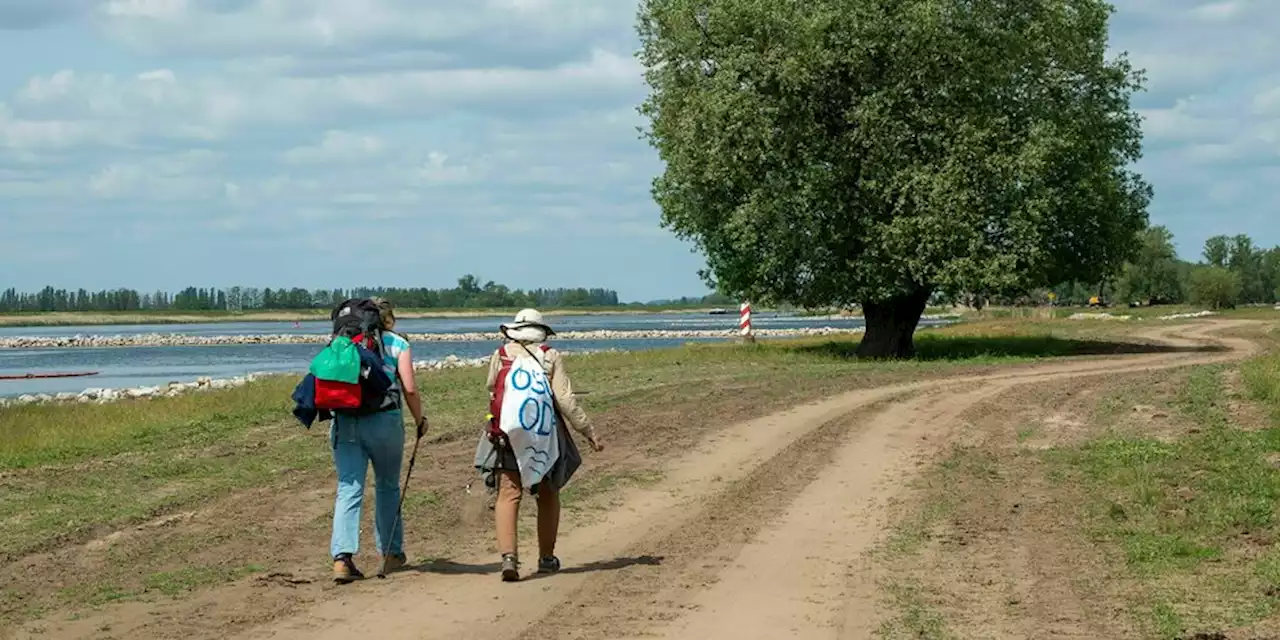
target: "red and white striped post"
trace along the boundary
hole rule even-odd
[[[739,334],[741,339],[744,344],[751,344],[755,342],[755,338],[751,320],[751,306],[750,302],[743,302],[740,307]]]

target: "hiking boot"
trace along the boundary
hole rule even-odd
[[[519,581],[518,561],[516,554],[505,554],[502,559],[501,577],[504,582],[515,582]]]
[[[560,572],[561,565],[560,560],[554,556],[547,556],[540,558],[538,568],[538,573],[543,574],[552,574]]]
[[[545,574],[551,574],[558,573],[561,568],[560,560],[555,556],[546,556],[539,559],[538,573]]]
[[[382,566],[378,575],[380,577],[386,577],[388,574],[393,573],[403,568],[407,565],[407,556],[404,554],[394,554],[384,557]]]
[[[355,566],[350,554],[341,554],[334,559],[334,581],[339,584],[346,584],[364,579],[364,576]]]

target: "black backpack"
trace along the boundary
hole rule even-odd
[[[342,336],[353,340],[360,349],[369,351],[373,361],[381,366],[386,355],[384,350],[381,314],[376,303],[370,298],[351,298],[339,304],[331,311],[332,331],[334,337]],[[388,387],[392,381],[386,378],[379,367],[374,367],[377,373],[362,379],[362,386],[365,393],[360,413],[368,413],[399,406],[399,397],[390,395]]]
[[[373,344],[365,344],[366,348],[382,353],[381,336],[382,332],[381,323],[381,316],[377,305],[373,300],[366,298],[344,300],[331,311],[332,332],[335,337],[341,336],[353,339],[360,335],[373,342]]]

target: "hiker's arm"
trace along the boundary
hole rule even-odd
[[[598,450],[598,440],[594,427],[588,419],[582,407],[578,404],[573,392],[571,380],[564,365],[564,358],[556,358],[551,378],[552,385],[556,400],[561,412],[573,428],[587,438]]]
[[[502,350],[500,347],[495,353],[490,356],[487,383],[486,387],[492,396],[497,381],[497,377],[501,367],[500,356]]]
[[[397,370],[401,383],[401,388],[405,401],[414,419],[414,426],[424,425],[424,415],[422,409],[420,395],[417,388],[414,369],[413,369],[411,348],[406,347],[399,355],[397,361]],[[420,427],[417,432],[421,435],[425,429]]]

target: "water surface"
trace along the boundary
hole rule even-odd
[[[42,393],[78,392],[86,388],[123,388],[193,381],[202,376],[225,378],[256,372],[304,372],[313,356],[323,347],[319,344],[175,346],[36,349],[0,349],[0,375],[19,375],[31,372],[99,371],[93,377],[0,381],[0,397]],[[322,335],[328,332],[328,322],[304,322],[300,327],[291,322],[248,322],[187,325],[138,325],[0,328],[0,336],[128,335],[162,333],[203,336],[312,333]],[[550,317],[547,321],[560,331],[729,330],[736,328],[737,315],[651,314],[643,315],[591,315]],[[494,331],[506,317],[406,319],[398,322],[397,330],[407,333],[454,333]],[[716,338],[680,339],[621,338],[605,340],[555,340],[554,345],[563,350],[616,349],[643,350],[675,347],[688,342],[721,340]],[[440,359],[453,354],[463,358],[489,355],[498,344],[490,341],[414,342],[414,360]],[[754,327],[770,329],[834,327],[853,328],[864,326],[861,318],[812,318],[771,314],[753,315]]]

